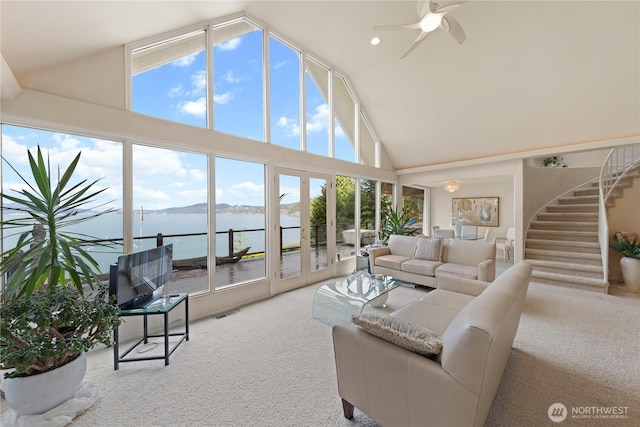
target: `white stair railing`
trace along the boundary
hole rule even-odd
[[[604,162],[601,168],[599,179],[599,210],[598,229],[599,243],[601,251],[604,277],[603,278],[608,288],[608,265],[609,243],[609,236],[606,206],[608,200],[618,184],[628,173],[640,165],[640,144],[630,145],[617,147],[611,150]]]

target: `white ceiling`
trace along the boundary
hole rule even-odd
[[[396,170],[562,146],[640,134],[640,1],[469,1],[451,13],[464,28],[468,39],[461,46],[443,30],[437,30],[404,60],[397,59],[418,35],[416,30],[373,32],[372,26],[416,21],[416,1],[42,1],[1,1],[1,53],[18,81],[29,73],[119,45],[233,13],[246,12],[303,49],[319,57],[349,76]],[[381,36],[383,43],[374,47],[368,43],[373,35]]]

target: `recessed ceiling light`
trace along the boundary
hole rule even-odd
[[[373,46],[378,45],[381,41],[382,40],[378,37],[373,37],[370,42]]]

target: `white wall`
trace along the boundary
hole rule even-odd
[[[512,177],[505,177],[499,180],[475,183],[471,182],[460,184],[460,189],[453,193],[446,192],[443,187],[433,187],[431,190],[431,201],[430,212],[432,220],[432,225],[436,225],[442,228],[451,228],[452,200],[455,198],[478,197],[499,197],[498,224],[499,229],[504,229],[506,235],[506,228],[514,226],[514,182]],[[483,236],[486,229],[494,227],[479,227],[479,234]]]

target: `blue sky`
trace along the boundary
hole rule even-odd
[[[216,130],[259,141],[263,140],[261,31],[256,31],[217,45],[214,49],[214,121]],[[112,207],[121,208],[122,190],[122,147],[120,141],[110,141],[12,126],[2,126],[2,154],[22,173],[27,171],[26,149],[34,150],[38,144],[47,149],[53,165],[67,166],[77,152],[82,151],[82,160],[77,172],[80,177],[90,179],[102,177],[100,186],[108,187],[103,201],[115,200]],[[205,53],[201,51],[135,76],[133,80],[133,110],[148,115],[199,127],[206,127],[206,101],[207,91]],[[134,206],[142,205],[147,210],[207,202],[207,156],[198,154],[134,145]],[[298,54],[272,37],[270,41],[271,111],[271,143],[298,150],[300,140],[299,65]],[[216,159],[216,203],[264,205],[264,165],[225,159]],[[310,152],[322,152],[328,139],[329,110],[324,98],[307,76],[307,138]],[[10,188],[20,188],[19,179],[3,164],[3,192]],[[338,126],[335,139],[346,138]],[[335,154],[340,158],[351,155],[347,152]],[[289,188],[289,195],[297,194],[297,189]]]

